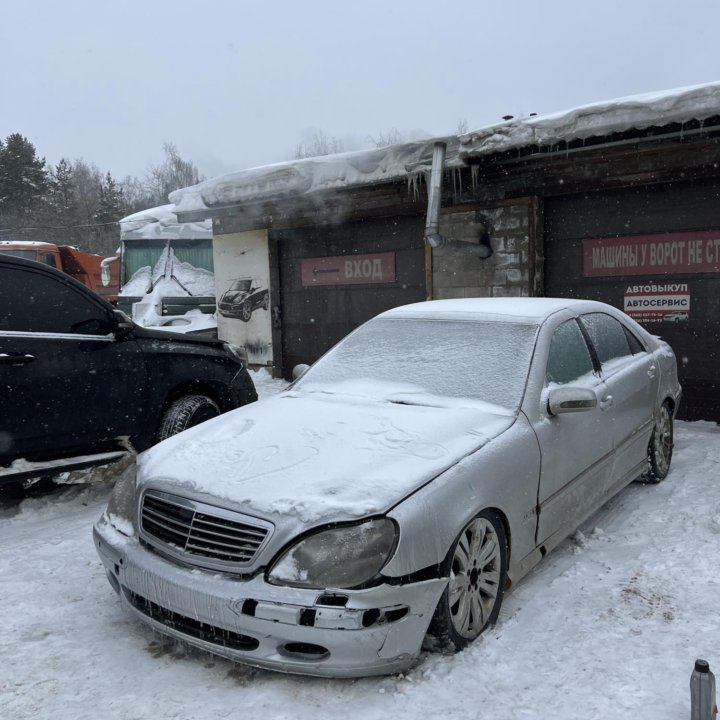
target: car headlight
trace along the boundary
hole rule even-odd
[[[111,525],[120,532],[131,537],[135,535],[135,496],[137,467],[135,461],[125,469],[116,482],[109,499],[107,508],[105,513]]]
[[[349,526],[344,526],[323,530],[304,538],[284,552],[271,568],[268,574],[268,581],[275,584],[314,588],[352,588],[363,584],[375,577],[386,563],[395,545],[397,533],[395,523],[387,518],[380,518]]]

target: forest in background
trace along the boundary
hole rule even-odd
[[[71,160],[64,158],[54,166],[48,165],[28,139],[19,133],[13,133],[0,142],[0,240],[41,241],[78,246],[82,250],[108,256],[113,254],[119,245],[120,232],[118,221],[128,214],[168,203],[168,194],[174,190],[196,184],[203,179],[193,163],[182,158],[173,143],[164,143],[164,162],[150,167],[143,178],[130,176],[117,181],[110,172],[103,172],[94,164],[81,159]]]
[[[102,172],[94,163],[81,159],[72,160],[64,158],[54,166],[48,165],[32,143],[20,133],[14,133],[0,140],[0,240],[39,241],[75,246],[82,250],[107,256],[113,254],[119,246],[120,233],[119,220],[132,213],[166,204],[172,191],[193,185],[205,179],[194,163],[181,157],[176,146],[169,141],[163,144],[164,160],[158,165],[150,166],[144,177],[127,176],[122,180],[115,179],[110,172]],[[309,128],[304,132],[302,141],[295,147],[294,160],[357,149],[345,147],[341,139],[328,135],[318,128]],[[408,141],[395,127],[389,131],[365,138],[365,147],[376,148]],[[466,120],[458,123],[458,134],[468,131]]]

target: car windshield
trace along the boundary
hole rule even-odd
[[[0,248],[0,252],[1,252],[17,257],[33,260],[37,260],[37,254],[35,250],[20,249],[10,248]]]
[[[538,326],[513,323],[473,321],[446,321],[401,318],[372,320],[349,336],[314,365],[297,384],[295,388],[311,391],[362,393],[372,395],[389,391],[403,402],[413,402],[412,394],[451,398],[464,398],[490,403],[515,411],[521,404]]]
[[[247,292],[251,289],[252,279],[240,279],[235,281],[234,281],[230,288],[233,291],[238,291]]]

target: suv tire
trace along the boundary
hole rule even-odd
[[[215,402],[206,396],[200,395],[187,395],[177,399],[167,408],[162,417],[157,435],[157,442],[161,441],[212,418],[220,415],[220,410]]]

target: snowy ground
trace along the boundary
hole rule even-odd
[[[164,640],[126,614],[106,580],[91,539],[91,526],[107,502],[111,481],[95,470],[91,482],[22,501],[0,500],[0,712],[1,720],[41,719],[74,720],[206,719],[217,718],[322,720],[337,717],[413,719],[539,718],[557,720],[588,718],[675,720],[689,715],[689,677],[696,657],[707,658],[716,672],[720,669],[719,575],[720,525],[720,428],[710,423],[678,423],[672,473],[660,486],[632,485],[616,497],[507,596],[498,626],[458,656],[427,655],[408,675],[362,680],[326,680],[291,677],[246,668]],[[264,375],[258,383],[261,397],[278,390],[283,384]]]

